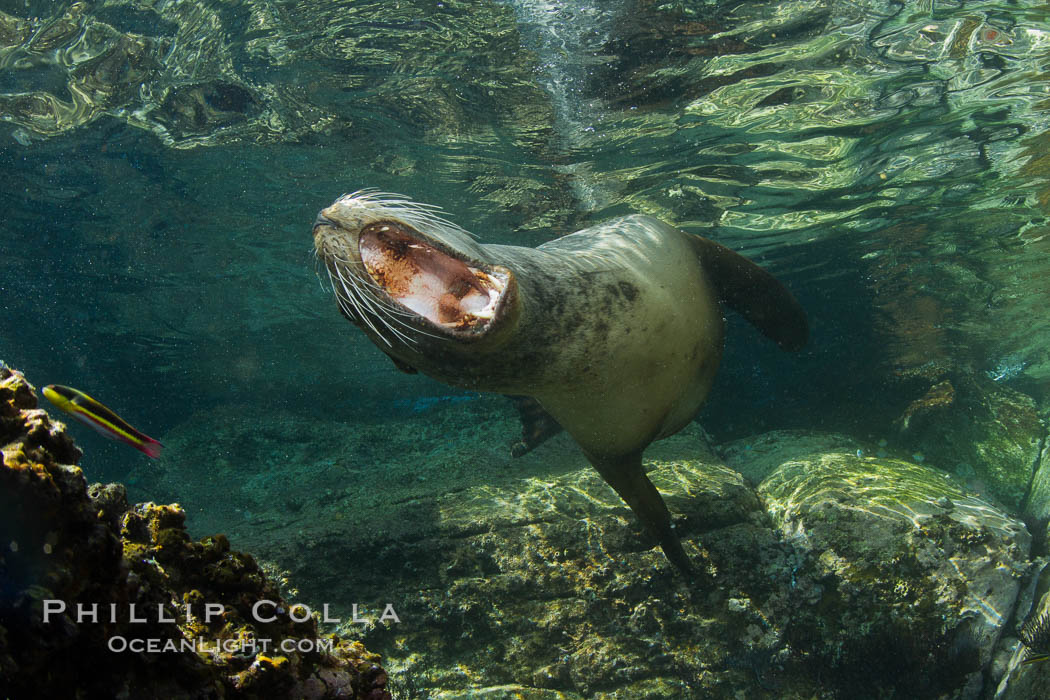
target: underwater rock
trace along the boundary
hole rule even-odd
[[[682,580],[634,522],[628,509],[589,466],[546,478],[531,477],[512,487],[474,487],[436,497],[424,507],[433,520],[417,518],[419,534],[396,541],[378,541],[364,550],[359,539],[340,545],[327,538],[318,548],[342,557],[365,557],[391,576],[385,583],[369,577],[350,583],[359,598],[376,599],[385,591],[413,591],[397,608],[404,622],[393,628],[378,626],[358,630],[368,644],[395,645],[426,654],[431,685],[456,697],[686,697],[693,693],[715,693],[736,683],[742,688],[755,686],[747,669],[725,668],[726,674],[702,674],[705,665],[722,665],[741,633],[731,631],[736,620],[759,621],[756,611],[730,612],[727,592],[709,585],[731,569],[733,558],[784,558],[764,521],[759,500],[738,474],[714,462],[650,460],[649,476],[665,496],[693,562],[704,570],[695,583]],[[732,596],[745,599],[738,576],[730,575]],[[760,586],[757,572],[749,570],[743,577]],[[698,533],[712,531],[711,545]]]
[[[931,387],[924,396],[911,402],[896,422],[900,431],[905,432],[911,428],[913,419],[922,419],[952,406],[955,399],[955,391],[950,380],[944,380]]]
[[[1017,614],[1016,619],[1019,623],[1027,618],[1029,636],[1032,630],[1038,628],[1037,640],[1043,644],[1042,648],[1030,650],[1016,638],[1012,639],[1014,643],[1006,665],[1006,670],[995,692],[995,700],[1029,700],[1046,696],[1046,689],[1050,687],[1050,660],[1043,660],[1030,663],[1024,662],[1037,652],[1045,653],[1050,652],[1050,636],[1046,625],[1041,623],[1046,621],[1050,615],[1050,565],[1043,559],[1041,573],[1034,582],[1036,595],[1040,596],[1030,608],[1027,615]],[[1024,637],[1026,629],[1022,627],[1018,630],[1019,636]]]
[[[805,612],[793,623],[812,643],[810,653],[833,669],[864,665],[873,680],[893,675],[913,692],[931,692],[953,674],[980,687],[979,671],[990,662],[995,646],[1012,611],[1026,571],[1031,538],[1024,524],[967,491],[936,469],[889,458],[859,457],[853,453],[826,453],[786,461],[758,487],[781,536],[813,555],[814,576],[824,584],[823,611],[808,620]]]
[[[1050,544],[1050,440],[1044,439],[1044,443],[1039,460],[1024,507],[1024,515],[1043,529],[1044,536],[1043,545],[1044,549]],[[1043,550],[1042,554],[1047,554]]]
[[[34,391],[21,374],[0,367],[0,442],[4,461],[0,471],[0,695],[7,697],[322,698],[389,700],[385,672],[362,644],[319,632],[316,620],[289,605],[250,555],[232,550],[222,534],[193,542],[185,530],[185,512],[177,505],[141,504],[129,507],[122,485],[88,485],[76,462],[80,454],[61,425],[36,406]],[[330,642],[330,649],[318,650],[318,641]],[[205,605],[218,606],[209,618]]]
[[[974,697],[1012,610],[1030,544],[1023,526],[930,467],[895,460],[857,458],[858,442],[846,436],[784,431],[734,443],[722,450],[733,466],[756,460],[754,473],[769,474],[757,492],[707,446],[705,433],[695,424],[653,446],[646,468],[668,504],[698,575],[689,581],[676,574],[615,495],[567,440],[558,438],[516,461],[505,456],[516,432],[510,408],[491,398],[457,404],[441,403],[423,415],[377,418],[328,435],[339,454],[297,454],[285,464],[270,464],[271,478],[291,489],[312,488],[293,515],[274,499],[268,512],[261,498],[240,533],[260,555],[289,570],[304,600],[327,604],[346,622],[339,632],[384,652],[393,679],[444,697],[628,698],[763,697]],[[250,429],[273,440],[255,445],[256,455],[283,451],[306,426],[257,415]],[[395,605],[401,623],[382,623],[375,618],[383,603]],[[364,624],[348,622],[353,603],[360,603]],[[245,442],[238,432],[223,436],[231,445]],[[201,423],[202,434],[217,435],[218,427]]]
[[[727,466],[739,472],[755,485],[759,483],[784,462],[787,457],[784,450],[786,444],[798,445],[809,454],[817,454],[825,452],[855,452],[863,449],[861,443],[848,436],[838,434],[796,430],[779,430],[735,440],[719,446],[719,453],[723,458]],[[795,454],[791,458],[799,458],[802,454]]]
[[[997,500],[1013,510],[1020,511],[1029,488],[1046,430],[1033,399],[1027,395],[992,381],[980,374],[970,375],[958,374],[950,382],[942,381],[930,389],[924,397],[911,403],[899,420],[903,439],[912,449],[925,455],[930,463],[953,472],[973,490]]]

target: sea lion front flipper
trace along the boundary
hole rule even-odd
[[[642,451],[615,458],[597,458],[588,454],[588,459],[604,479],[628,505],[651,535],[657,540],[668,559],[686,576],[692,576],[692,569],[689,559],[672,527],[670,514],[663,499],[644,471],[641,459]]]
[[[385,354],[391,359],[397,369],[408,374],[417,374],[418,370],[405,362],[384,351]]]
[[[525,396],[508,395],[518,412],[522,425],[522,435],[520,440],[512,445],[511,451],[512,457],[520,457],[563,430],[562,426],[544,409],[536,399]]]
[[[784,350],[796,351],[804,347],[808,338],[808,323],[802,307],[786,287],[768,272],[745,257],[728,248],[701,236],[691,235],[690,237],[703,268],[709,277],[720,300],[743,316],[762,333],[774,341]]]

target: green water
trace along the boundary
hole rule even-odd
[[[619,213],[645,212],[734,246],[783,277],[810,312],[814,340],[802,358],[784,358],[734,319],[720,379],[703,420],[718,435],[748,434],[769,426],[848,427],[885,425],[903,381],[949,367],[990,373],[1044,397],[1049,372],[1044,305],[1048,9],[1041,3],[626,3],[608,5],[601,21],[571,7],[552,17],[540,3],[176,2],[154,3],[5,3],[0,21],[0,160],[3,164],[0,356],[41,383],[57,381],[89,390],[162,435],[195,413],[237,403],[337,416],[382,413],[393,398],[449,393],[439,384],[394,373],[384,357],[340,319],[329,295],[315,279],[309,231],[315,213],[343,192],[371,186],[444,206],[450,217],[485,240],[533,245]],[[123,450],[88,436],[108,464],[130,464]]]
[[[250,0],[51,2],[4,0],[0,9],[0,357],[38,386],[60,382],[86,391],[171,448],[169,459],[150,464],[138,453],[76,427],[88,480],[126,479],[134,499],[182,500],[197,534],[223,528],[263,546],[281,524],[309,531],[312,504],[333,510],[346,498],[381,526],[385,506],[483,477],[513,491],[521,473],[484,451],[517,430],[512,410],[418,376],[405,375],[343,318],[317,273],[310,230],[317,212],[343,193],[371,187],[435,204],[482,241],[533,246],[615,215],[644,212],[737,249],[774,272],[795,292],[811,319],[811,343],[800,355],[784,355],[738,318],[730,318],[726,356],[700,421],[717,442],[783,427],[843,431],[874,444],[893,434],[906,407],[941,379],[967,377],[1023,392],[1045,414],[1050,383],[1050,225],[1050,5],[1032,0],[1014,2],[801,0],[790,2],[536,2]],[[499,465],[484,476],[460,463],[466,458]],[[542,456],[527,467],[529,479],[546,479]],[[470,418],[457,422],[434,408],[460,407]]]
[[[395,375],[384,358],[340,320],[331,299],[315,280],[308,228],[317,211],[343,192],[373,186],[439,205],[482,240],[532,245],[615,214],[645,211],[752,255],[787,281],[810,312],[815,336],[803,359],[780,357],[743,326],[733,326],[720,381],[736,390],[715,393],[704,421],[727,436],[783,424],[837,426],[878,422],[901,378],[935,365],[991,372],[1043,396],[1048,376],[1045,246],[1048,9],[1041,3],[623,3],[589,33],[587,15],[566,10],[553,24],[568,28],[552,36],[527,6],[495,3],[106,3],[5,3],[0,21],[0,160],[3,164],[0,356],[42,382],[60,381],[102,395],[162,435],[193,413],[233,401],[321,412],[381,411],[392,396],[448,393],[436,383]]]

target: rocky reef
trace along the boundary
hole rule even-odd
[[[1016,619],[1019,623],[1016,637],[1021,637],[1022,643],[1015,645],[1013,653],[997,660],[998,664],[1006,669],[1001,680],[995,690],[995,700],[1027,700],[1044,697],[1050,685],[1050,664],[1047,660],[1025,663],[1037,655],[1046,653],[1050,647],[1050,627],[1046,623],[1050,618],[1050,562],[1044,556],[1034,568],[1030,589],[1025,591],[1018,603]],[[1015,638],[1012,634],[1009,641],[1014,642]]]
[[[401,623],[344,624],[340,632],[384,653],[393,680],[407,697],[474,698],[916,697],[980,698],[997,688],[1040,683],[1047,664],[1020,665],[1023,650],[1015,631],[1044,592],[1029,530],[1020,519],[944,470],[915,460],[899,446],[872,446],[843,435],[794,431],[773,432],[713,448],[697,424],[651,446],[646,464],[651,478],[665,497],[698,575],[687,581],[675,572],[626,508],[563,435],[517,461],[508,458],[513,414],[498,398],[476,397],[346,426],[287,415],[253,413],[192,421],[193,434],[222,435],[222,442],[206,445],[177,429],[167,440],[172,458],[208,462],[201,449],[227,454],[254,435],[253,460],[271,456],[262,468],[267,485],[244,472],[241,489],[221,497],[251,510],[232,530],[262,556],[288,570],[303,599],[329,603],[344,616],[352,602],[376,609],[386,600],[395,603]],[[212,510],[215,490],[185,491],[195,509]],[[270,485],[277,478],[292,486],[277,500]],[[308,436],[315,449],[291,447],[293,436]],[[371,562],[348,573],[344,562]]]
[[[1033,474],[1038,466],[1047,431],[1035,401],[1029,395],[998,383],[983,375],[957,371],[933,373],[937,380],[923,395],[910,402],[896,422],[899,441],[927,458],[934,464],[955,473],[960,479],[1013,510],[1021,510],[1030,496]]]
[[[83,487],[73,445],[35,406],[28,384],[11,373],[3,379],[5,480],[38,464],[55,488],[5,505],[4,542],[5,581],[45,581],[5,587],[3,670],[16,679],[46,674],[45,655],[60,646],[97,668],[98,687],[188,695],[203,686],[229,697],[323,695],[341,682],[359,697],[384,697],[386,674],[360,644],[384,654],[394,698],[486,698],[906,697],[1023,700],[1047,682],[1048,663],[1026,664],[1020,627],[1048,610],[1050,579],[1044,542],[1009,507],[938,465],[937,428],[959,442],[990,436],[1004,411],[973,412],[969,424],[941,420],[957,403],[916,406],[909,428],[926,437],[927,460],[906,440],[871,445],[841,434],[781,430],[715,446],[695,423],[647,451],[649,474],[667,501],[698,575],[687,581],[676,572],[565,435],[516,461],[508,456],[515,415],[499,397],[455,396],[390,406],[367,422],[348,423],[232,406],[220,416],[202,411],[165,437],[167,463],[145,465],[132,475],[136,487],[178,498],[194,515],[193,526],[224,530],[297,586],[295,597],[344,620],[334,653],[113,654],[103,646],[113,636],[234,640],[245,638],[321,637],[313,621],[248,624],[253,603],[264,598],[289,608],[252,558],[231,552],[224,537],[190,540],[177,506],[128,506],[121,486]],[[179,624],[75,623],[76,602],[155,605],[158,601]],[[227,617],[210,625],[181,615],[183,606],[222,602]],[[45,600],[65,600],[69,608],[46,625],[41,620]],[[83,563],[54,565],[64,542]],[[77,527],[54,534],[54,526],[32,524],[54,516]],[[400,622],[379,619],[386,603],[394,605]],[[1041,422],[1029,421],[1024,433],[1039,436]],[[210,464],[206,472],[173,467]]]
[[[251,555],[231,550],[227,537],[220,535],[193,541],[186,532],[184,511],[177,505],[128,504],[123,485],[88,485],[77,462],[81,454],[61,425],[38,407],[33,387],[16,371],[0,367],[0,444],[4,460],[0,473],[0,697],[341,698],[388,700],[387,677],[377,657],[359,643],[321,632],[309,609],[289,604]]]
[[[438,526],[415,541],[402,542],[398,555],[420,567],[418,596],[402,604],[404,617],[418,622],[408,630],[374,630],[364,636],[370,643],[416,651],[414,659],[446,697],[470,697],[486,685],[495,696],[631,698],[750,697],[866,697],[906,692],[909,697],[978,697],[1028,566],[1029,535],[1023,525],[929,468],[888,459],[858,458],[855,453],[816,451],[809,436],[779,436],[781,466],[755,490],[717,458],[650,462],[650,475],[678,517],[677,529],[702,572],[694,581],[681,580],[638,531],[627,511],[589,469],[527,483],[520,489],[475,489],[437,499]]]

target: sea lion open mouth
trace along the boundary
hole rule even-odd
[[[424,339],[443,338],[467,342],[498,342],[501,328],[512,326],[518,312],[516,279],[511,269],[487,258],[486,252],[466,231],[440,217],[435,208],[414,203],[397,196],[379,193],[356,193],[344,196],[320,212],[314,224],[314,242],[318,258],[324,263],[343,314],[390,349],[402,344],[417,351]]]
[[[459,331],[484,332],[496,317],[500,302],[507,288],[509,271],[496,267],[485,270],[462,261],[445,253],[421,239],[414,237],[404,228],[391,220],[368,224],[361,230],[358,243],[362,262],[372,280],[393,300],[441,329]]]

